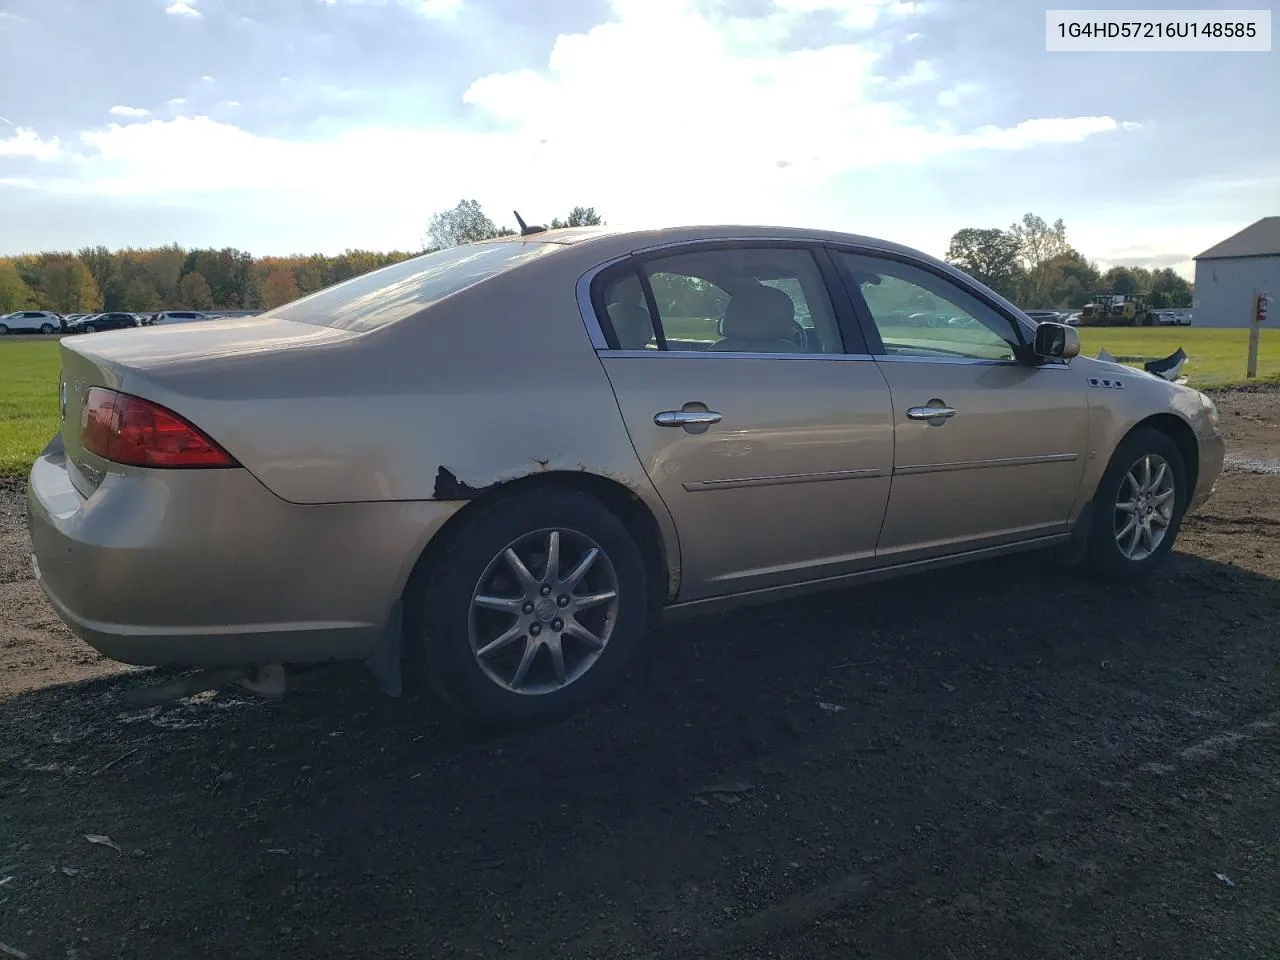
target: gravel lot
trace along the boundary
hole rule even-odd
[[[906,580],[662,628],[651,640],[621,696],[565,724],[504,738],[474,736],[420,698],[384,699],[359,670],[340,670],[277,703],[218,693],[148,710],[126,709],[118,696],[142,678],[97,656],[64,629],[31,581],[21,485],[0,486],[0,955],[35,959],[379,957],[752,958],[1273,958],[1280,956],[1280,745],[1276,647],[1280,620],[1280,474],[1280,393],[1220,394],[1234,465],[1201,515],[1187,521],[1175,559],[1158,579],[1139,588],[1104,586],[1027,557],[948,572],[945,581]]]

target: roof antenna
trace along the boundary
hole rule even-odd
[[[512,211],[520,228],[520,236],[526,236],[546,231],[546,226],[536,225],[531,226],[526,224],[517,211]]]

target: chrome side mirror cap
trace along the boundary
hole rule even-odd
[[[1047,359],[1070,359],[1079,355],[1081,347],[1079,333],[1075,328],[1061,323],[1046,321],[1036,327],[1033,350],[1037,357]]]

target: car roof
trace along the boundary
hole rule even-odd
[[[827,229],[755,224],[690,224],[651,228],[627,228],[603,226],[554,229],[529,235],[526,240],[573,245],[586,244],[612,247],[630,241],[638,244],[637,249],[702,240],[770,239],[850,244],[919,256],[923,253],[918,249],[869,236]],[[480,242],[485,244],[507,242],[519,237],[502,237]]]

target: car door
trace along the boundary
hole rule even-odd
[[[1058,534],[1066,529],[1081,483],[1088,446],[1088,389],[1079,371],[1064,362],[1032,363],[1025,347],[1033,333],[978,289],[924,262],[866,251],[844,250],[835,253],[873,353],[889,385],[894,413],[895,447],[892,486],[876,557],[901,562]]]
[[[695,244],[632,258],[595,278],[592,300],[605,348],[598,351],[639,458],[675,521],[680,543],[681,601],[845,574],[871,563],[889,492],[893,437],[889,391],[875,362],[867,354],[847,301],[834,305],[829,286],[840,282],[826,253],[800,244]]]

